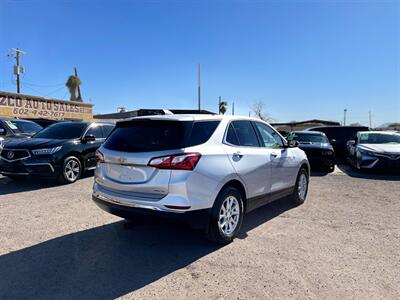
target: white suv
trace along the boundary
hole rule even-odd
[[[119,122],[107,140],[99,149],[96,156],[98,160],[93,191],[93,200],[104,210],[121,217],[131,220],[144,215],[165,216],[175,216],[203,226],[208,237],[212,240],[225,243],[230,242],[239,232],[245,213],[279,198],[291,195],[295,203],[302,204],[306,198],[309,179],[309,165],[305,153],[293,144],[289,144],[275,129],[259,119],[233,116],[207,115],[166,115],[135,118]]]

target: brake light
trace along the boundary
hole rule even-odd
[[[181,154],[178,154],[152,158],[147,165],[160,169],[164,169],[187,170],[193,170],[196,166],[201,157],[201,153],[185,153]]]
[[[97,163],[101,163],[104,162],[104,156],[98,149],[95,154],[95,158]]]

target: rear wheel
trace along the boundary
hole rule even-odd
[[[72,156],[65,158],[63,164],[61,172],[59,179],[60,182],[65,184],[72,183],[79,179],[81,175],[82,171],[82,166],[80,161],[77,157],[73,156]]]
[[[308,192],[308,188],[309,178],[307,170],[303,167],[302,167],[299,172],[297,178],[295,188],[293,194],[293,201],[298,205],[303,204],[306,198]]]
[[[243,201],[240,193],[235,187],[227,187],[222,190],[218,196],[213,206],[207,235],[208,239],[212,241],[225,244],[232,242],[240,230],[243,219]]]

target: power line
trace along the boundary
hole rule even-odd
[[[66,83],[52,84],[45,85],[41,84],[37,84],[31,83],[24,81],[20,81],[23,83],[30,86],[43,87],[53,87],[64,86],[65,84]]]
[[[39,95],[43,97],[45,97],[45,96],[42,92],[38,91],[35,89],[31,87],[27,86],[27,88],[33,91]]]
[[[64,101],[68,93],[68,90],[66,90],[63,97],[62,98]]]
[[[44,97],[51,95],[67,87],[63,86],[51,92],[44,95]]]

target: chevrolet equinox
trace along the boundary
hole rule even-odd
[[[304,203],[307,194],[309,178],[309,164],[305,154],[297,145],[295,141],[289,143],[272,127],[259,119],[243,117],[212,115],[167,115],[140,117],[118,122],[116,127],[107,140],[96,152],[97,165],[92,198],[99,207],[108,212],[129,220],[146,216],[174,216],[201,225],[209,239],[223,243],[231,242],[240,230],[245,213],[277,199],[288,196],[297,204]]]

